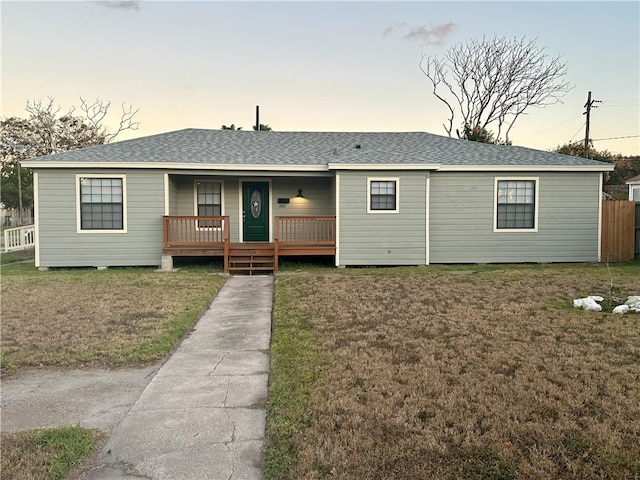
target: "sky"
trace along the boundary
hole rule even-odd
[[[565,79],[574,87],[558,104],[530,109],[517,120],[509,135],[514,144],[547,151],[571,141],[585,140],[585,104],[589,90],[597,101],[591,115],[590,135],[596,149],[636,156],[640,153],[640,2],[521,1],[489,2],[371,1],[337,2],[155,1],[45,2],[1,0],[1,38],[0,115],[26,117],[25,102],[53,98],[63,111],[80,104],[80,96],[90,101],[99,98],[113,102],[106,124],[115,129],[123,102],[138,109],[139,129],[119,135],[120,140],[187,128],[217,129],[231,123],[249,130],[255,123],[256,106],[260,105],[260,121],[278,131],[423,131],[446,136],[447,107],[433,96],[430,84],[418,66],[423,55],[441,58],[453,45],[486,37],[525,37],[536,42],[550,58],[559,56],[568,64]]]

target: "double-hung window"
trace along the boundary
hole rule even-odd
[[[77,175],[78,203],[78,232],[126,232],[126,182],[124,176],[87,176]]]
[[[494,231],[537,231],[537,214],[538,184],[539,182],[537,178],[495,178],[495,214]]]
[[[368,186],[368,192],[367,213],[398,213],[399,209],[398,205],[399,195],[399,178],[367,178]]]
[[[222,182],[218,181],[196,181],[196,206],[196,216],[222,216]],[[198,228],[216,228],[221,227],[221,221],[217,220],[198,220]]]

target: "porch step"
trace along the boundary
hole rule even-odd
[[[254,272],[273,272],[275,259],[274,248],[272,244],[250,243],[247,244],[233,245],[229,253],[229,271],[232,273],[246,273],[251,274]]]

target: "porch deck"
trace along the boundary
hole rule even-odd
[[[303,256],[336,255],[336,216],[301,216],[291,217],[277,216],[274,220],[274,242],[258,242],[234,243],[230,242],[230,225],[228,216],[163,216],[163,255],[172,256],[210,256],[223,258],[225,272],[277,272],[279,258],[285,256]]]

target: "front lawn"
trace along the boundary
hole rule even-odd
[[[223,277],[204,267],[193,267],[170,273],[162,273],[149,269],[110,269],[102,272],[92,269],[74,269],[39,271],[30,263],[12,263],[28,257],[28,251],[2,254],[1,306],[2,310],[1,365],[4,374],[29,366],[102,367],[137,366],[166,358],[189,331],[210,303],[224,282]],[[79,427],[62,427],[2,435],[2,479],[62,479],[94,451],[99,439],[99,433]]]
[[[618,266],[586,265],[477,266],[347,270],[278,276],[276,284],[268,413],[268,441],[264,470],[267,479],[380,479],[639,479],[640,469],[640,314],[617,315],[572,309],[572,300],[589,294],[618,297],[640,293],[640,267],[637,262]]]
[[[192,267],[169,273],[161,273],[149,268],[110,269],[102,271],[91,269],[73,269],[38,271],[32,264],[16,263],[2,267],[1,298],[2,320],[1,354],[3,371],[8,372],[26,366],[76,366],[112,367],[143,365],[166,358],[206,309],[224,282],[225,278],[204,267]]]

